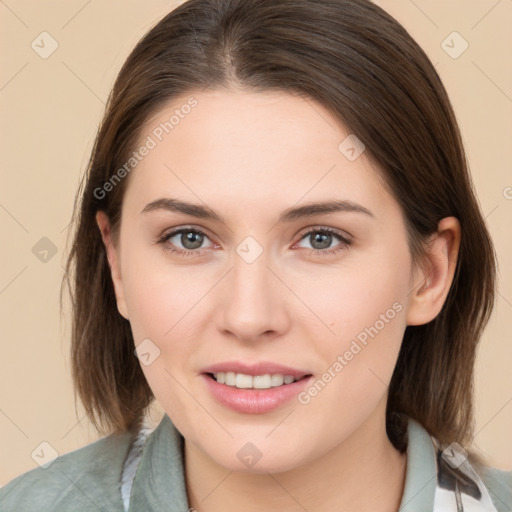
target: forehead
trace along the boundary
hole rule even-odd
[[[207,91],[194,91],[171,100],[146,122],[141,131],[137,147],[150,146],[132,172],[125,200],[142,205],[159,197],[172,197],[216,199],[244,205],[248,208],[264,204],[268,207],[268,198],[272,196],[273,204],[283,203],[284,208],[303,199],[312,200],[334,197],[363,202],[371,199],[373,204],[391,199],[385,190],[377,167],[365,153],[354,159],[354,151],[347,153],[346,148],[354,145],[353,134],[326,109],[310,98],[283,92],[250,92],[238,90],[211,90]],[[361,146],[355,146],[355,151],[361,151]]]

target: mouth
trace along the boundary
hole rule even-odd
[[[199,374],[205,385],[207,392],[221,405],[239,413],[250,414],[261,414],[270,412],[290,402],[302,392],[313,379],[313,374],[303,370],[269,362],[247,363],[239,361],[225,361],[202,369]]]
[[[312,374],[308,374],[296,377],[292,375],[288,375],[277,373],[271,374],[251,375],[242,373],[228,372],[217,372],[213,373],[206,373],[206,375],[220,384],[240,389],[245,389],[264,390],[289,385],[305,378],[309,378]]]

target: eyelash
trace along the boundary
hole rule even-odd
[[[335,236],[341,243],[339,247],[332,249],[317,250],[313,249],[308,254],[308,256],[315,256],[332,255],[341,251],[346,251],[351,244],[350,240],[343,236],[338,231],[325,227],[320,228],[314,228],[304,232],[300,233],[300,237],[299,241],[314,233],[326,234]],[[204,249],[192,250],[186,250],[176,249],[167,245],[166,242],[171,238],[182,233],[189,233],[191,232],[202,235],[207,238],[209,238],[205,232],[197,228],[179,228],[164,235],[157,240],[157,243],[163,245],[165,250],[178,255],[185,257],[202,255]]]

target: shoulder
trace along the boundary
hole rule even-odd
[[[106,436],[77,450],[61,455],[47,466],[31,470],[15,478],[0,489],[0,508],[1,512],[48,511],[57,512],[66,511],[81,512],[106,509],[114,511],[123,511],[120,489],[121,471],[133,436],[127,433]]]
[[[510,512],[512,505],[512,471],[508,471],[490,467],[477,465],[475,469],[487,489],[492,500],[498,512]]]

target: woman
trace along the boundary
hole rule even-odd
[[[13,480],[0,491],[2,510],[195,510],[209,512],[235,510],[381,511],[511,510],[512,473],[488,467],[473,447],[473,368],[478,341],[492,311],[495,287],[495,253],[473,191],[458,127],[443,85],[425,53],[393,18],[367,0],[290,1],[190,0],[166,16],[138,44],[118,75],[93,149],[85,182],[77,197],[75,238],[67,267],[73,299],[73,374],[77,391],[91,420],[105,437]],[[166,413],[155,430],[146,429],[143,415],[155,398]]]

